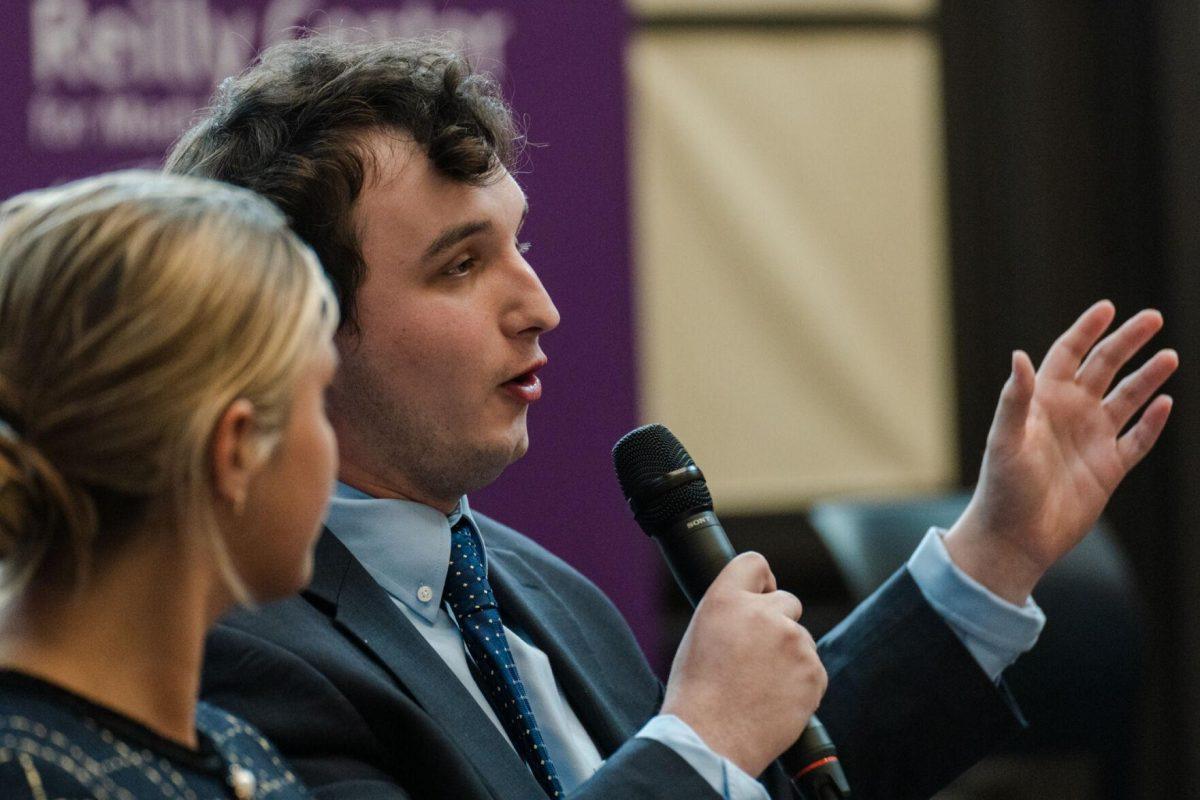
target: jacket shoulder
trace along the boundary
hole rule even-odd
[[[601,590],[581,573],[561,558],[557,556],[528,536],[479,512],[472,513],[488,550],[500,549],[509,551],[521,557],[525,562],[538,568],[547,569],[554,573],[580,581],[597,593]]]
[[[614,622],[627,629],[625,621],[617,608],[597,585],[568,563],[526,535],[508,526],[477,512],[472,512],[489,553],[505,550],[504,556],[511,554],[517,557],[523,567],[535,573],[560,596],[567,605],[579,611],[590,609],[612,617]],[[631,630],[628,637],[632,640]]]

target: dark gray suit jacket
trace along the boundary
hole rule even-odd
[[[327,530],[318,543],[313,583],[302,595],[253,611],[236,611],[223,620],[209,636],[202,693],[206,700],[248,719],[281,749],[318,797],[368,799],[538,800],[545,797],[522,762],[440,658],[350,552]],[[819,713],[837,746],[857,800],[926,798],[1024,724],[1005,689],[993,686],[959,640],[924,600],[908,573],[903,569],[820,644],[830,682]],[[571,567],[514,530],[474,514],[488,550],[490,578],[507,622],[520,628],[548,655],[562,689],[606,760],[596,775],[571,794],[581,800],[693,799],[718,797],[681,757],[655,741],[630,737],[658,710],[663,693],[624,620],[603,594]],[[791,797],[782,770],[775,766],[761,778],[775,798]]]

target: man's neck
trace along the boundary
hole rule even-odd
[[[450,498],[435,497],[417,487],[404,476],[392,476],[381,478],[352,464],[343,461],[339,467],[339,481],[372,497],[378,498],[403,500],[422,504],[435,509],[444,514],[450,515],[458,505],[461,495]]]

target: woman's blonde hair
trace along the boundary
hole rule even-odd
[[[268,458],[287,422],[298,377],[337,327],[336,301],[313,253],[291,232],[281,212],[252,192],[209,180],[126,170],[22,194],[0,205],[0,593],[11,597],[38,579],[79,587],[98,556],[116,546],[153,509],[167,511],[175,528],[205,535],[236,597],[247,599],[216,528],[209,446],[216,423],[235,399],[246,398],[254,407],[259,458]]]

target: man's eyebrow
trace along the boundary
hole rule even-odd
[[[434,257],[457,244],[463,240],[478,233],[490,230],[492,226],[491,222],[486,220],[461,223],[444,231],[431,243],[422,256],[422,260],[428,260]]]
[[[487,220],[479,220],[466,222],[452,227],[444,231],[431,243],[422,256],[422,260],[429,260],[462,241],[476,234],[489,231],[492,227],[492,223]],[[529,213],[529,205],[527,201],[523,207],[522,214],[517,227],[518,231],[523,226]]]

